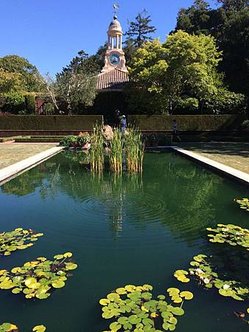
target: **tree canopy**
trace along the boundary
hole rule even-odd
[[[141,11],[143,12],[138,13],[138,15],[136,16],[134,21],[130,21],[129,23],[129,27],[126,33],[125,34],[126,39],[124,43],[124,49],[126,56],[127,63],[129,64],[132,56],[136,49],[140,47],[141,47],[144,42],[152,40],[152,35],[156,30],[155,26],[151,25],[151,17],[146,10]]]
[[[233,91],[243,93],[249,98],[249,0],[217,0],[222,5],[216,9],[213,9],[209,7],[208,3],[203,0],[196,0],[193,6],[186,9],[181,9],[178,14],[176,29],[175,31],[182,30],[192,34],[201,34],[199,33],[210,34],[216,38],[218,47],[223,53],[223,59],[220,63],[219,68],[220,71],[225,73],[225,81]]]
[[[80,51],[77,56],[73,58],[69,65],[63,69],[61,73],[57,74],[55,85],[57,94],[60,100],[66,102],[67,106],[67,110],[70,115],[81,107],[91,106],[96,96],[96,89],[97,75],[99,68],[97,63],[96,58],[90,57],[84,51]]]
[[[161,44],[158,40],[144,43],[142,47],[135,52],[131,65],[131,86],[134,93],[130,92],[131,100],[133,107],[136,106],[144,111],[148,111],[161,113],[166,112],[172,112],[178,108],[182,108],[187,107],[193,109],[197,108],[202,109],[214,103],[214,99],[217,103],[217,98],[223,96],[222,103],[224,103],[229,94],[223,85],[222,76],[217,70],[218,65],[221,60],[221,52],[218,50],[213,37],[204,35],[192,35],[180,30],[169,36],[165,43]]]
[[[40,82],[38,78],[39,74],[39,72],[35,66],[33,65],[26,59],[17,55],[7,55],[7,56],[0,58],[0,69],[1,69],[6,72],[11,73],[19,74],[19,76],[22,81],[22,90],[28,92],[39,92],[41,88]]]

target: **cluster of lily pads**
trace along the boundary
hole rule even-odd
[[[240,208],[245,210],[249,212],[249,198],[243,198],[241,199],[235,199],[235,203],[236,201],[240,206]]]
[[[6,232],[0,233],[0,254],[6,256],[11,255],[11,253],[17,250],[22,250],[32,246],[34,242],[38,240],[39,237],[43,236],[43,233],[37,233],[35,232],[31,229],[27,230],[20,228],[16,228],[15,230],[8,232]]]
[[[242,301],[249,298],[249,284],[245,275],[246,274],[243,269],[248,265],[248,257],[238,252],[233,252],[229,251],[229,255],[226,256],[227,264],[236,266],[236,271],[229,272],[225,267],[226,267],[223,260],[222,255],[217,255],[209,256],[201,254],[194,256],[190,264],[191,267],[187,271],[183,270],[178,270],[173,274],[180,282],[189,282],[191,277],[192,276],[198,280],[200,284],[209,289],[212,288],[216,288],[221,296],[231,297],[236,300]],[[221,244],[227,244],[241,248],[246,249],[246,253],[249,249],[249,230],[230,224],[226,225],[222,224],[218,224],[216,228],[207,228],[208,231],[212,233],[208,234],[210,242]],[[235,278],[238,280],[230,280],[230,277]],[[242,271],[241,275],[239,272],[240,268]]]
[[[109,326],[108,332],[124,331],[147,332],[174,331],[178,321],[176,317],[184,315],[184,310],[182,307],[185,300],[190,300],[193,298],[193,294],[188,291],[181,291],[176,288],[170,288],[167,290],[170,301],[166,302],[166,295],[158,295],[154,300],[151,292],[154,288],[150,285],[146,284],[141,286],[128,285],[118,288],[99,301],[102,306],[102,317],[105,319],[110,319],[114,320]]]
[[[72,252],[65,252],[67,253],[55,255],[53,260],[49,260],[44,257],[39,257],[35,260],[26,263],[20,267],[14,267],[9,271],[4,269],[0,270],[0,290],[11,290],[13,294],[23,293],[26,299],[36,298],[41,300],[49,297],[54,289],[65,287],[65,282],[70,275],[71,271],[77,268],[77,264],[72,261]],[[13,231],[0,233],[0,254],[6,256],[11,255],[12,252],[25,249],[32,246],[34,242],[38,240],[39,237],[43,236],[43,233],[37,233],[30,229],[26,230],[21,228],[17,228]],[[0,325],[0,332],[18,332],[19,330],[17,326],[11,323],[4,323]],[[38,325],[33,327],[32,331],[37,332],[42,332],[46,331],[46,327],[43,325]]]
[[[10,271],[4,270],[0,270],[0,289],[5,290],[11,289],[13,294],[23,293],[27,299],[35,298],[40,299],[45,299],[49,297],[52,289],[61,288],[65,286],[65,282],[68,277],[68,272],[77,268],[77,264],[71,262],[72,253],[68,252],[64,254],[54,256],[54,260],[49,260],[44,257],[38,257],[37,259],[30,262],[26,262],[22,267],[15,267]]]
[[[232,246],[239,246],[245,248],[249,251],[249,230],[247,229],[242,228],[238,226],[231,224],[223,225],[225,224],[219,224],[218,223],[217,228],[207,228],[208,231],[213,233],[209,234],[208,233],[209,240],[210,242],[217,243],[226,243]]]
[[[18,332],[19,330],[17,326],[11,323],[4,323],[0,325],[0,332]],[[34,327],[33,327],[32,331],[37,332],[44,332],[46,331],[46,327],[43,325],[38,325]]]
[[[249,292],[249,288],[242,283],[238,281],[234,280],[225,280],[224,277],[219,275],[217,265],[218,261],[212,258],[202,254],[200,254],[192,258],[194,259],[190,263],[191,267],[188,271],[180,270],[176,271],[174,275],[179,281],[183,282],[182,280],[186,278],[190,281],[190,277],[193,276],[198,280],[201,285],[208,289],[212,288],[216,288],[221,296],[231,297],[236,300],[242,301],[248,297]]]

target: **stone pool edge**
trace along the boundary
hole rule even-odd
[[[249,174],[243,172],[231,167],[215,161],[206,157],[200,155],[194,152],[192,152],[176,146],[171,146],[171,150],[172,149],[180,154],[190,158],[191,159],[201,163],[211,168],[243,183],[249,185]]]
[[[54,147],[34,155],[30,157],[16,163],[12,165],[6,167],[0,170],[0,186],[14,178],[19,175],[25,172],[43,162],[62,151],[65,147]]]

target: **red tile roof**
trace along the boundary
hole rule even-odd
[[[125,84],[129,81],[129,78],[128,73],[121,70],[117,68],[112,69],[114,70],[105,73],[101,73],[98,75],[97,86],[97,90],[121,90],[123,89]]]

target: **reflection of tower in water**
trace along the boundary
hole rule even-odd
[[[108,220],[110,227],[112,231],[115,235],[115,237],[120,237],[123,230],[124,224],[127,214],[127,205],[129,205],[129,195],[133,194],[138,191],[142,189],[142,178],[141,174],[113,174],[105,178],[103,176],[99,176],[95,175],[94,178],[98,181],[99,185],[98,187],[101,189],[102,196],[102,200],[104,204],[105,210],[105,216]]]
[[[112,183],[112,199],[111,206],[109,212],[110,212],[109,216],[111,223],[111,228],[117,237],[121,236],[121,233],[123,230],[124,223],[127,215],[127,205],[129,205],[129,195],[142,189],[142,178],[141,174],[126,174],[120,175],[114,174],[111,179]]]

